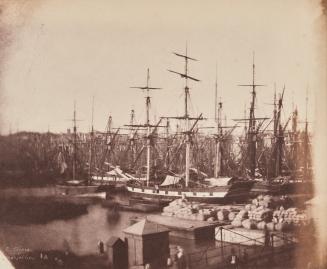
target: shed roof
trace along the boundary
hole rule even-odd
[[[169,232],[169,229],[155,223],[149,222],[148,220],[144,219],[125,229],[124,232],[125,233],[137,235],[143,235],[154,234],[158,233]]]
[[[106,242],[107,246],[112,246],[116,244],[116,243],[120,241],[123,242],[120,238],[115,236],[111,236],[107,242],[107,244]]]

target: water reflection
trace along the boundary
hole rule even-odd
[[[31,223],[37,224],[46,223],[53,220],[58,219],[67,219],[71,218],[87,213],[87,204],[72,203],[72,201],[68,201],[56,200],[50,197],[18,197],[16,198],[12,197],[7,198],[0,198],[0,223],[15,224],[20,225],[33,224]]]
[[[142,214],[127,212],[121,212],[116,208],[105,208],[98,204],[93,204],[88,206],[85,214],[71,219],[61,220],[53,220],[47,223],[37,224],[29,224],[25,223],[20,225],[14,224],[0,223],[0,249],[17,248],[23,248],[33,250],[60,250],[64,251],[69,250],[76,254],[81,255],[97,253],[97,244],[100,240],[104,242],[111,236],[118,236],[123,237],[123,229],[129,226],[130,218],[136,216],[142,216]]]
[[[120,216],[121,216],[120,212],[118,208],[118,206],[114,206],[112,207],[107,209],[107,220],[108,224],[113,225],[117,225],[120,220]]]

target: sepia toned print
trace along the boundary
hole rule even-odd
[[[173,1],[53,0],[0,0],[0,268],[190,268],[327,268],[327,216],[325,156],[327,151],[326,110],[327,65],[326,2],[317,0],[235,1]]]

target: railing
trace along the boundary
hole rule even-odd
[[[201,266],[205,266],[216,265],[225,266],[228,261],[227,260],[232,253],[232,249],[238,257],[242,256],[244,249],[249,256],[253,256],[258,250],[258,243],[262,246],[258,240],[260,238],[254,239],[250,238],[242,235],[233,231],[226,229],[227,230],[232,232],[245,238],[246,240],[242,242],[242,244],[227,243],[223,241],[219,241],[219,245],[214,247],[207,247],[206,249],[196,252],[188,253],[188,260],[189,268],[197,268]],[[253,246],[242,245],[252,241],[255,245]],[[222,229],[226,228],[219,227],[221,228],[216,232],[222,232]]]
[[[208,247],[202,250],[193,252],[187,254],[188,268],[210,268],[210,266],[214,266],[214,268],[224,268],[229,262],[229,258],[232,252],[239,257],[240,262],[246,262],[249,268],[255,268],[267,262],[271,262],[275,255],[282,253],[288,255],[294,249],[295,241],[285,234],[281,235],[273,233],[271,238],[270,245],[265,245],[265,236],[258,238],[251,238],[220,226],[216,234],[221,232],[221,239],[222,237],[223,230],[236,234],[239,236],[244,237],[245,240],[240,243],[231,243],[221,240],[217,242],[220,245],[213,247]],[[274,237],[282,240],[287,243],[280,247],[276,248],[274,246]],[[246,261],[244,260],[244,253],[246,253],[248,257]]]

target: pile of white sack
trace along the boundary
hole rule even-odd
[[[229,206],[209,205],[204,203],[192,202],[187,201],[184,197],[173,201],[167,206],[163,208],[162,216],[167,216],[175,217],[179,218],[192,220],[209,221],[209,222],[216,221],[220,221],[229,222],[233,220],[240,210],[240,206]]]
[[[283,204],[283,199],[279,200],[273,199],[273,197],[269,195],[260,195],[251,201],[251,204],[241,205],[210,205],[203,203],[191,202],[184,198],[178,199],[173,201],[167,206],[163,208],[162,215],[184,219],[192,220],[209,221],[209,222],[218,221],[233,225],[235,227],[243,227],[247,229],[267,229],[271,231],[277,230],[280,231],[287,231],[298,225],[305,225],[308,223],[308,219],[307,215],[304,211],[294,207],[290,207],[286,209],[286,204]]]
[[[245,205],[243,209],[235,216],[231,223],[235,227],[243,227],[247,229],[267,229],[271,231],[277,230],[278,231],[286,231],[291,229],[295,226],[300,225],[306,225],[308,222],[308,218],[305,212],[294,207],[286,209],[282,206],[278,206],[282,203],[279,201],[274,200],[272,196],[268,195],[259,195],[257,198],[253,199],[251,204]]]
[[[304,225],[308,224],[309,220],[307,215],[305,212],[293,207],[286,209],[282,207],[278,208],[280,209],[274,211],[273,214],[273,222],[275,223],[279,223],[284,222],[288,224],[299,225]]]

